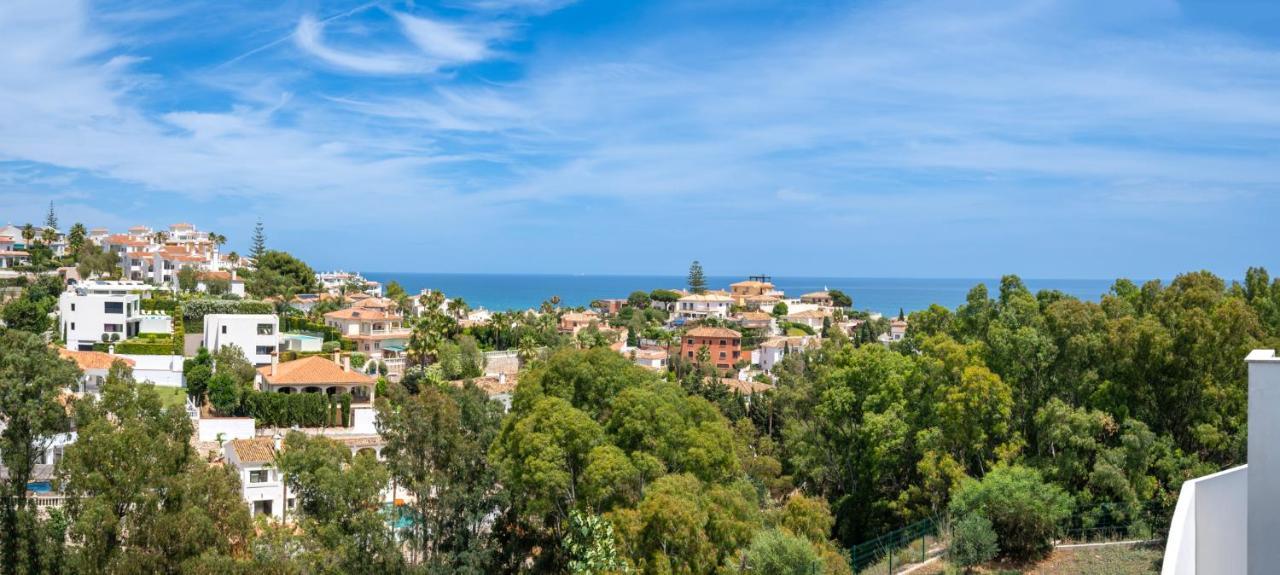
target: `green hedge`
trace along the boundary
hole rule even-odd
[[[172,314],[178,304],[177,300],[170,298],[162,298],[153,297],[140,300],[141,309],[144,311],[163,311]]]
[[[327,425],[331,416],[330,399],[325,393],[296,393],[288,394],[273,392],[250,391],[242,400],[241,409],[246,416],[253,417],[261,426],[291,427],[295,425],[303,427],[321,427]]]
[[[173,348],[170,342],[166,341],[158,343],[130,340],[114,343],[115,353],[119,354],[140,355],[172,355]],[[108,352],[112,344],[106,343],[95,343],[93,347],[94,351]]]
[[[275,314],[275,308],[271,303],[262,301],[252,300],[193,299],[192,299],[184,302],[181,308],[184,321],[202,324],[205,315],[212,314]]]
[[[290,316],[282,316],[280,319],[280,328],[282,332],[294,332],[301,331],[318,333],[323,337],[324,341],[341,341],[341,333],[337,329],[322,323],[314,322],[302,317]]]

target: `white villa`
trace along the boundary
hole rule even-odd
[[[734,303],[734,298],[721,293],[708,292],[703,294],[692,294],[681,297],[677,302],[676,313],[678,317],[689,319],[704,319],[709,317],[720,318],[727,318],[731,307]]]
[[[104,342],[103,335],[112,340],[124,340],[140,334],[143,314],[140,308],[141,293],[148,293],[153,287],[139,282],[91,281],[71,286],[59,296],[60,330],[67,349],[91,351],[94,344]]]

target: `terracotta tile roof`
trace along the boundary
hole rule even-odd
[[[702,294],[692,294],[680,297],[678,301],[685,302],[721,302],[728,303],[734,301],[732,297],[722,294],[709,292]]]
[[[589,311],[587,312],[570,312],[563,315],[561,321],[582,322],[588,322],[597,320],[599,318],[599,314]]]
[[[353,307],[326,313],[324,316],[327,319],[353,320],[396,320],[401,319],[399,315],[387,313],[377,309],[358,307]]]
[[[773,385],[768,384],[755,381],[745,381],[734,378],[721,378],[721,383],[733,390],[746,395],[768,391],[774,389]]]
[[[0,256],[29,256],[29,252],[18,250],[0,250]]]
[[[727,338],[740,338],[742,334],[731,329],[716,327],[697,327],[688,331],[685,335],[695,337],[709,337],[714,338],[718,337]]]
[[[768,313],[757,311],[749,311],[738,314],[738,319],[742,321],[768,321],[772,319],[772,315]]]
[[[831,313],[827,310],[807,310],[786,315],[789,318],[812,319],[820,319],[830,317]]]
[[[105,370],[110,368],[114,361],[119,360],[131,367],[135,366],[136,362],[130,359],[112,355],[108,353],[92,351],[75,351],[59,348],[58,353],[62,358],[72,360],[79,366],[81,370]]]
[[[777,296],[769,295],[750,295],[743,297],[744,301],[756,303],[775,303],[781,300]]]
[[[817,345],[817,338],[812,336],[789,336],[785,337],[776,337],[762,343],[759,347],[766,348],[781,348],[786,347],[797,348],[808,347]]]
[[[272,385],[309,385],[332,384],[372,384],[375,379],[356,371],[347,371],[331,360],[318,356],[311,356],[301,359],[280,363],[276,367],[276,376],[271,376],[272,366],[268,365],[258,368],[263,380]]]
[[[135,232],[142,232],[149,231],[149,227],[138,225],[140,226],[133,226],[127,229],[128,231]]]
[[[660,349],[637,349],[632,351],[637,359],[654,360],[663,359],[667,359],[668,355],[667,351]]]
[[[206,271],[198,274],[197,278],[204,280],[226,280],[230,281],[232,279],[230,271]]]
[[[754,280],[746,280],[731,284],[731,287],[766,287],[770,288],[774,287],[774,284],[767,282],[762,282]]]
[[[260,437],[251,439],[236,439],[229,442],[233,451],[241,463],[267,463],[275,460],[275,443],[273,439],[268,437]]]

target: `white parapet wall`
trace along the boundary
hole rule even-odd
[[[1246,359],[1248,367],[1248,437],[1247,451],[1250,470],[1247,484],[1248,500],[1247,505],[1248,541],[1247,556],[1248,574],[1255,575],[1280,573],[1280,358],[1276,357],[1275,350],[1253,350]]]
[[[1240,466],[1183,483],[1168,534],[1161,573],[1165,575],[1245,575],[1247,554],[1248,466]]]
[[[242,418],[220,417],[218,418],[202,418],[198,420],[198,440],[203,442],[218,441],[228,441],[234,439],[248,439],[256,437],[254,418]]]
[[[180,355],[154,355],[118,354],[118,356],[134,361],[133,375],[135,380],[139,382],[148,381],[160,387],[184,387],[183,368],[185,357]]]

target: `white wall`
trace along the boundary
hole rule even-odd
[[[259,365],[265,365],[271,363],[271,354],[278,349],[279,317],[274,314],[209,314],[204,317],[203,345],[212,352],[228,344],[233,344],[239,347],[250,362]],[[270,333],[259,335],[258,328],[260,324],[271,325]]]
[[[1254,350],[1247,358],[1249,383],[1248,410],[1248,459],[1249,469],[1247,487],[1248,563],[1250,575],[1280,572],[1280,416],[1280,359],[1275,356],[1274,350]]]
[[[1247,551],[1248,466],[1241,466],[1183,483],[1170,527],[1161,571],[1162,575],[1245,575]]]
[[[370,407],[356,407],[352,406],[352,420],[353,426],[349,428],[348,433],[357,434],[376,434],[377,430],[375,425],[376,413],[374,409]]]
[[[172,317],[166,313],[153,311],[151,312],[145,312],[141,315],[140,330],[141,333],[152,333],[171,334],[173,331]]]
[[[247,439],[255,437],[255,420],[251,418],[200,418],[197,423],[199,441],[219,441],[218,433],[223,434],[221,440],[225,442],[234,439]]]
[[[134,379],[139,382],[148,381],[158,386],[167,387],[184,387],[183,370],[184,356],[176,355],[146,355],[116,354],[121,357],[135,361],[133,371]]]

